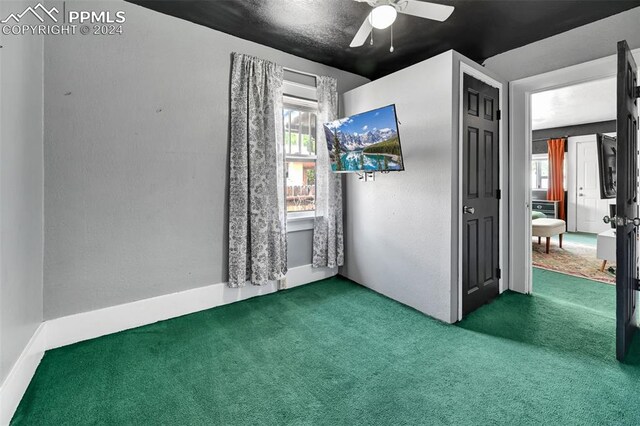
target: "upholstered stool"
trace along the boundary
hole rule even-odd
[[[565,220],[545,218],[541,218],[532,220],[532,235],[538,237],[538,243],[541,244],[541,237],[546,237],[546,253],[549,254],[550,240],[551,236],[559,235],[559,247],[562,248],[562,235],[566,230],[566,225]]]

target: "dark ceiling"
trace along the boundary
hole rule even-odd
[[[615,14],[640,5],[640,0],[585,0],[581,1],[563,0],[530,1],[512,0],[437,0],[433,2],[452,5],[457,8],[446,22],[439,22],[400,14],[393,26],[395,51],[389,52],[390,30],[375,30],[373,47],[368,42],[360,48],[349,48],[350,42],[371,9],[368,4],[347,0],[263,0],[161,1],[129,0],[133,3],[290,53],[308,59],[374,79],[401,69],[448,50],[453,49],[480,63],[489,57]]]

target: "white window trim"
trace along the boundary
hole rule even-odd
[[[310,112],[317,113],[317,101],[311,99],[316,99],[315,87],[306,86],[296,83],[285,81],[283,100],[285,106],[288,104],[295,107],[300,110]],[[309,230],[313,230],[315,217],[315,209],[309,211],[287,212],[287,232],[296,232]],[[307,156],[285,155],[285,159],[304,161],[306,160],[317,161],[317,155]],[[294,93],[290,93],[292,86],[299,90],[293,90]],[[301,88],[307,89],[307,92],[299,92]],[[298,97],[303,93],[308,96]]]
[[[295,232],[309,230],[313,230],[314,226],[315,215],[315,211],[306,211],[302,212],[291,212],[287,214],[287,232]]]
[[[294,82],[283,80],[283,90],[284,96],[289,98],[293,97],[297,98],[313,100],[317,100],[317,91],[316,87]]]

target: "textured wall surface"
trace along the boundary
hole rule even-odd
[[[483,63],[487,68],[495,72],[505,79],[510,81],[586,62],[592,60],[616,54],[616,45],[618,41],[626,39],[632,49],[640,48],[640,7],[627,11],[524,46],[489,58]]]
[[[452,51],[445,53],[345,93],[345,110],[348,115],[365,111],[392,103],[396,104],[405,171],[386,174],[377,174],[375,182],[362,182],[354,175],[347,175],[346,238],[345,266],[341,272],[352,280],[446,322],[451,320],[452,251],[452,163],[453,159],[452,138],[453,129],[452,116]]]
[[[341,93],[365,83],[366,79],[125,2],[91,3],[91,7],[126,11],[124,34],[119,36],[51,37],[45,40],[44,118],[45,126],[45,227],[44,316],[48,319],[226,281],[227,257],[226,200],[227,196],[228,128],[230,54],[234,51],[255,55],[300,70],[337,77]],[[306,231],[290,240],[290,259],[295,265],[311,263],[310,232]],[[82,4],[67,1],[67,7],[81,8]],[[299,256],[308,253],[307,262]]]
[[[43,296],[43,180],[42,113],[43,41],[41,37],[21,36],[0,36],[0,102],[0,335],[0,384],[2,382],[42,320]],[[0,2],[0,16],[22,11],[28,2]]]

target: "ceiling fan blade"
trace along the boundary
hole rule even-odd
[[[373,28],[370,22],[368,14],[363,23],[354,37],[349,47],[358,47],[363,45],[371,32],[372,28]]]
[[[453,12],[455,8],[453,6],[437,4],[433,3],[414,0],[404,0],[399,2],[398,12],[418,17],[440,21],[446,21]],[[402,3],[406,3],[404,8]]]

